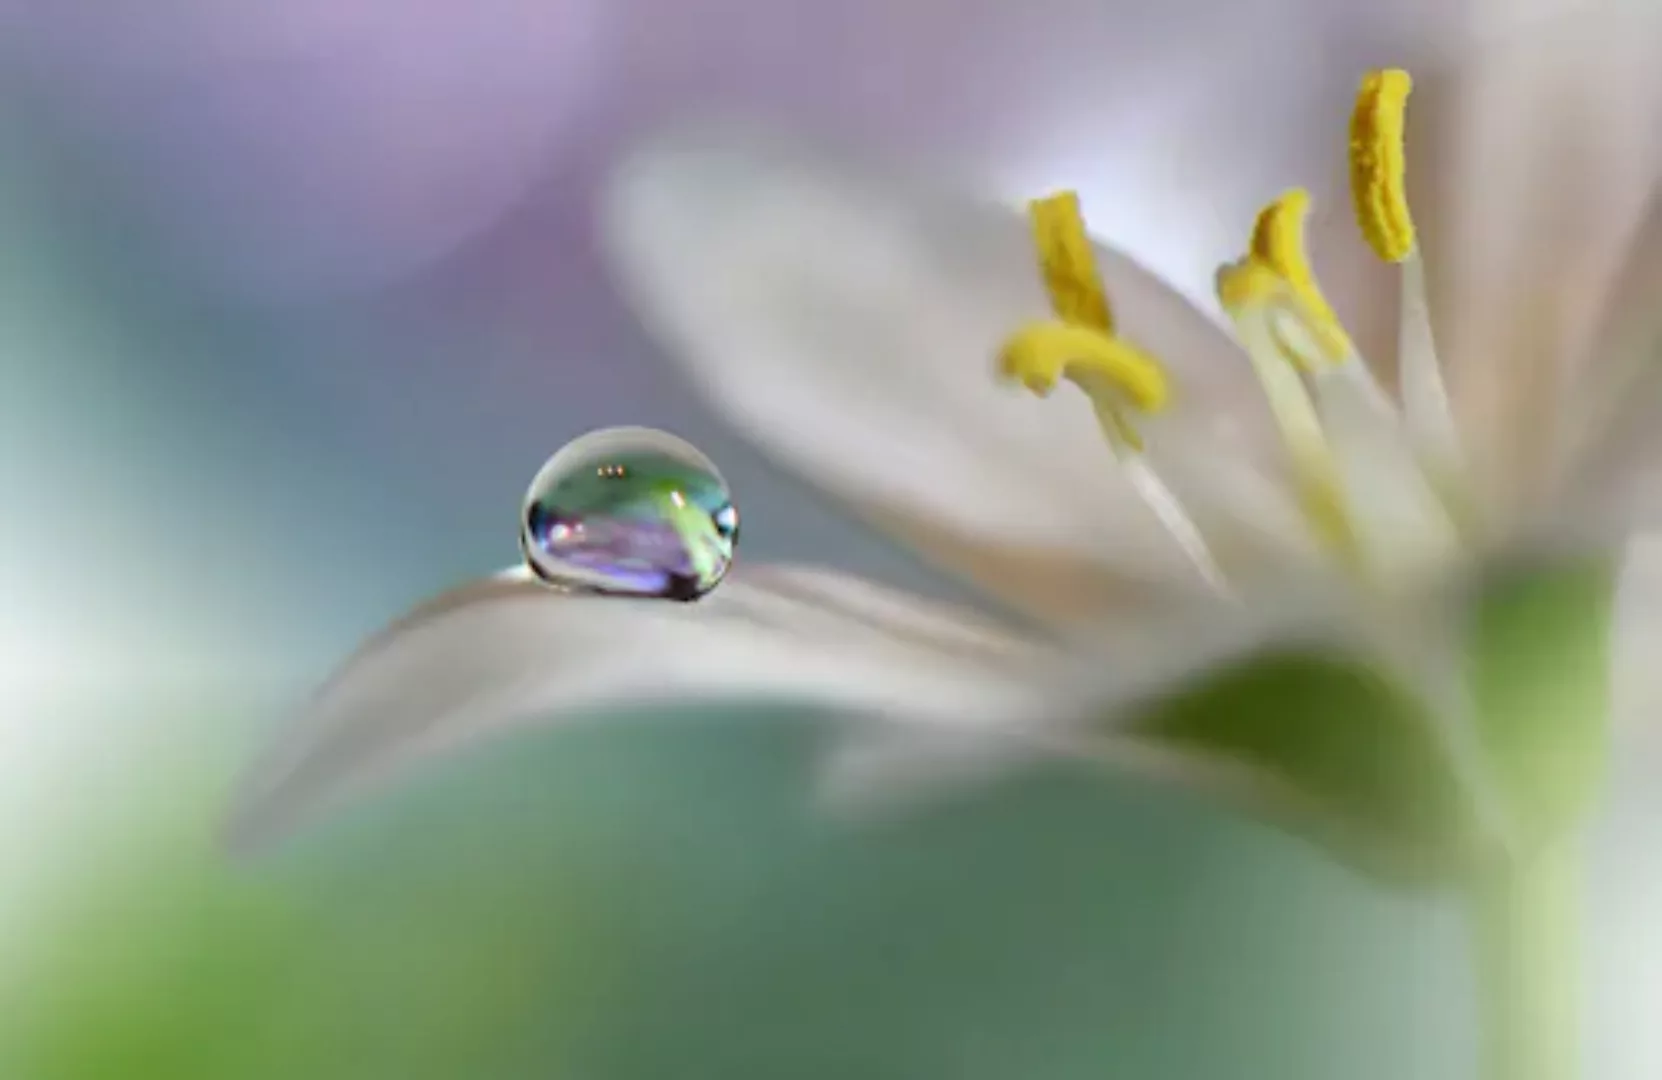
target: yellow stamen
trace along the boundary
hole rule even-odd
[[[1140,412],[1151,413],[1161,410],[1168,402],[1169,389],[1163,372],[1158,363],[1130,343],[1085,326],[1054,323],[1035,323],[1021,329],[1006,342],[999,356],[1000,372],[1006,377],[1020,380],[1033,394],[1047,396],[1060,378],[1068,378],[1094,399],[1110,388]]]
[[[1219,295],[1236,321],[1239,337],[1254,364],[1290,454],[1305,511],[1314,531],[1352,568],[1371,575],[1441,557],[1455,542],[1446,518],[1402,438],[1400,417],[1355,353],[1306,377],[1298,371],[1319,332],[1296,289],[1255,259],[1220,271]]]
[[[1310,197],[1307,191],[1295,188],[1288,191],[1262,210],[1256,220],[1250,243],[1251,258],[1260,262],[1280,276],[1299,298],[1311,321],[1317,344],[1324,359],[1335,364],[1354,354],[1354,346],[1318,286],[1306,252],[1304,228],[1310,205]]]
[[[1465,509],[1458,482],[1462,456],[1434,342],[1425,278],[1406,192],[1405,110],[1413,83],[1406,71],[1387,69],[1368,73],[1361,82],[1352,119],[1350,149],[1352,186],[1358,225],[1368,243],[1382,260],[1401,265],[1398,343],[1398,383],[1406,425],[1418,454],[1450,512],[1463,521]]]
[[[1111,309],[1095,263],[1094,254],[1074,192],[1064,192],[1030,203],[1030,216],[1042,275],[1058,322],[1033,324],[1016,331],[999,352],[999,368],[1004,377],[1017,379],[1038,396],[1047,396],[1061,378],[1068,378],[1088,396],[1106,439],[1120,458],[1124,474],[1206,582],[1221,594],[1229,594],[1228,584],[1202,534],[1181,503],[1142,454],[1145,442],[1127,414],[1132,410],[1149,415],[1166,407],[1171,392],[1161,365],[1137,347],[1115,335]]]
[[[1074,382],[1090,399],[1107,436],[1120,450],[1142,450],[1142,441],[1126,412],[1156,413],[1167,404],[1170,388],[1160,364],[1133,345],[1114,335],[1111,309],[1096,266],[1075,193],[1065,192],[1030,203],[1030,213],[1044,281],[1059,322],[1031,324],[1018,330],[999,351],[999,370],[1006,377],[1019,380],[1034,393],[1047,396],[1062,377]]]
[[[1236,325],[1239,338],[1254,367],[1289,453],[1305,514],[1316,534],[1346,561],[1355,563],[1360,549],[1344,503],[1341,478],[1309,392],[1300,373],[1314,360],[1311,351],[1317,336],[1314,322],[1302,313],[1302,302],[1295,287],[1262,261],[1251,257],[1219,270],[1216,283],[1219,300]]]
[[[1395,68],[1368,73],[1361,82],[1352,117],[1350,136],[1351,186],[1359,228],[1370,246],[1383,261],[1395,263],[1407,258],[1417,245],[1406,194],[1404,135],[1406,104],[1413,84],[1407,72]]]
[[[1035,246],[1040,258],[1041,270],[1054,311],[1063,322],[1090,327],[1112,335],[1114,328],[1111,309],[1096,266],[1092,246],[1085,228],[1076,192],[1064,191],[1031,202],[1029,208]]]

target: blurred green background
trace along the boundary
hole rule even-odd
[[[232,867],[217,861],[203,827],[209,792],[168,803],[180,777],[174,764],[101,817],[106,831],[51,896],[7,1001],[0,1052],[5,1075],[67,1080],[113,1077],[613,1077],[1236,1077],[1462,1077],[1468,1047],[1456,929],[1428,906],[1378,897],[1290,842],[1148,792],[1057,767],[978,799],[870,832],[837,833],[804,815],[806,728],[762,716],[629,722],[602,732],[507,739],[351,814],[263,863]]]

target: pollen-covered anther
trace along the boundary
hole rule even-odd
[[[1386,69],[1368,73],[1362,80],[1355,101],[1350,134],[1351,183],[1358,227],[1377,257],[1399,266],[1398,391],[1410,440],[1449,510],[1458,519],[1466,518],[1466,499],[1458,476],[1464,471],[1462,451],[1435,344],[1425,272],[1406,191],[1406,106],[1413,82],[1404,70]]]
[[[1354,354],[1354,346],[1320,289],[1307,254],[1305,228],[1311,201],[1307,190],[1296,188],[1284,193],[1260,212],[1255,222],[1249,246],[1250,259],[1273,271],[1299,300],[1306,316],[1321,358],[1330,363],[1341,363]]]
[[[1031,393],[1047,397],[1063,377],[1073,382],[1095,400],[1106,392],[1140,412],[1154,413],[1165,407],[1170,394],[1165,375],[1157,362],[1126,341],[1084,326],[1054,323],[1034,323],[1017,331],[1004,345],[999,354],[999,371],[1004,377],[1020,381]]]
[[[1097,269],[1076,193],[1062,192],[1029,203],[1030,217],[1042,278],[1057,320],[1033,323],[1019,329],[998,350],[999,374],[1018,381],[1037,396],[1048,396],[1063,377],[1085,392],[1105,424],[1105,432],[1123,449],[1140,449],[1140,440],[1126,415],[1127,409],[1147,414],[1161,410],[1169,399],[1169,385],[1159,362],[1115,334],[1111,307]]]
[[[1042,280],[1056,320],[1032,323],[1016,331],[999,349],[998,370],[1004,377],[1019,381],[1036,396],[1048,396],[1062,378],[1073,382],[1089,399],[1100,429],[1118,459],[1122,474],[1184,553],[1200,577],[1220,595],[1229,595],[1228,582],[1195,522],[1147,458],[1144,437],[1132,417],[1159,412],[1169,404],[1173,393],[1161,363],[1115,332],[1114,319],[1075,193],[1064,192],[1030,203],[1030,219]]]
[[[1383,261],[1398,263],[1408,257],[1415,249],[1416,237],[1406,192],[1405,139],[1405,113],[1412,82],[1408,73],[1397,68],[1369,72],[1360,83],[1351,122],[1349,155],[1352,193],[1358,225],[1368,244]]]
[[[1064,191],[1029,202],[1029,214],[1035,248],[1039,252],[1041,274],[1054,311],[1062,322],[1093,328],[1111,335],[1115,329],[1107,293],[1102,286],[1088,234],[1085,230],[1077,193]]]

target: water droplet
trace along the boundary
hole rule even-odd
[[[729,489],[712,462],[692,445],[664,432],[645,427],[597,429],[567,444],[544,464],[527,491],[521,514],[521,547],[530,570],[550,584],[583,592],[693,600],[711,591],[724,578],[735,552],[739,517]]]

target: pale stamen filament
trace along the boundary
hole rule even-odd
[[[1290,354],[1285,332],[1289,328],[1282,317],[1287,299],[1284,281],[1252,258],[1219,270],[1217,281],[1219,298],[1236,326],[1238,340],[1252,364],[1286,448],[1305,515],[1313,531],[1328,550],[1354,570],[1360,570],[1359,551],[1335,458],[1309,390]]]
[[[1430,488],[1440,497],[1450,532],[1471,534],[1468,500],[1457,482],[1462,468],[1462,452],[1433,337],[1425,274],[1406,193],[1405,117],[1412,81],[1404,70],[1384,70],[1368,73],[1359,86],[1350,131],[1351,185],[1358,227],[1378,258],[1400,267],[1398,386],[1405,428]],[[1459,650],[1448,646],[1435,651],[1444,659],[1432,678],[1452,764],[1488,832],[1510,847],[1515,843],[1515,823],[1484,752],[1464,671],[1444,666]]]
[[[1458,541],[1438,489],[1427,479],[1424,460],[1398,409],[1384,392],[1319,289],[1304,248],[1304,222],[1311,204],[1307,192],[1294,188],[1269,205],[1256,220],[1244,266],[1254,268],[1250,276],[1237,268],[1233,302],[1224,296],[1226,306],[1244,304],[1252,293],[1272,310],[1271,350],[1282,368],[1299,372],[1312,393],[1318,418],[1348,494],[1352,521],[1358,532],[1358,549],[1375,572],[1446,558]]]
[[[1316,407],[1352,503],[1352,512],[1370,568],[1386,577],[1396,571],[1436,565],[1458,554],[1461,538],[1447,507],[1428,475],[1400,413],[1378,384],[1364,361],[1353,353],[1338,362],[1322,366],[1308,376]]]
[[[1047,396],[1061,378],[1073,382],[1090,400],[1100,428],[1135,491],[1209,587],[1228,596],[1228,582],[1202,532],[1182,502],[1146,458],[1143,436],[1131,418],[1137,413],[1152,414],[1166,407],[1170,389],[1160,364],[1114,334],[1112,314],[1074,193],[1067,192],[1032,202],[1030,210],[1041,273],[1059,322],[1034,324],[1017,331],[999,352],[999,367],[1005,377],[1021,381],[1033,393]]]
[[[1201,532],[1177,496],[1148,462],[1145,454],[1127,436],[1124,404],[1103,405],[1100,401],[1111,400],[1112,390],[1107,390],[1103,397],[1092,394],[1093,407],[1100,426],[1124,473],[1141,498],[1186,556],[1207,585],[1221,594],[1231,593],[1228,581]]]
[[[1372,72],[1361,83],[1352,117],[1350,137],[1351,187],[1359,229],[1377,257],[1400,268],[1398,379],[1406,429],[1436,490],[1458,522],[1466,519],[1464,497],[1456,482],[1462,470],[1462,453],[1434,339],[1427,290],[1426,275],[1407,198],[1404,136],[1407,100],[1413,85],[1407,73],[1397,69]]]
[[[1324,324],[1308,303],[1310,285],[1300,289],[1254,255],[1219,272],[1219,295],[1259,376],[1292,456],[1307,484],[1331,483],[1336,513],[1343,513],[1341,541],[1350,544],[1337,552],[1358,570],[1363,585],[1387,580],[1406,565],[1434,565],[1457,549],[1459,540],[1445,509],[1431,489],[1406,437],[1401,417],[1337,323]],[[1469,695],[1455,673],[1439,670],[1428,673],[1444,722],[1439,728],[1449,760],[1487,833],[1507,843],[1513,834],[1511,817],[1485,760],[1472,718]],[[1313,526],[1333,528],[1313,517]],[[1281,251],[1283,265],[1292,256]],[[1388,602],[1378,609],[1388,615]]]

